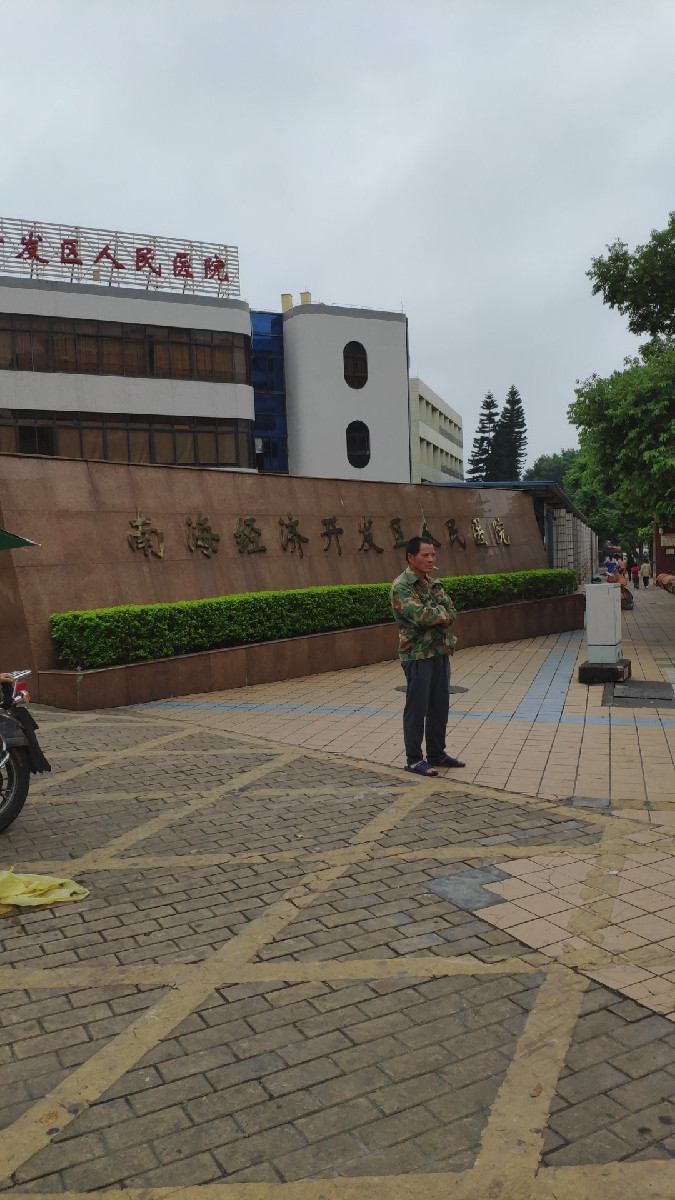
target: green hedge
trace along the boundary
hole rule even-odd
[[[322,632],[359,627],[391,621],[390,584],[380,584],[314,587],[304,589],[228,595],[211,599],[151,605],[132,605],[96,610],[52,614],[50,625],[60,668],[96,668]],[[479,576],[462,576],[441,580],[460,611],[529,599],[570,594],[576,590],[576,579],[573,570],[538,570]]]

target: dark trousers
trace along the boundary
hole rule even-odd
[[[426,758],[430,763],[441,762],[445,753],[445,741],[449,707],[450,665],[448,655],[437,655],[431,658],[404,662],[402,664],[407,683],[406,700],[403,719],[404,738],[407,761],[411,764],[423,759],[422,742],[426,738]]]

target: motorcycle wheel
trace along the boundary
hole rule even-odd
[[[0,832],[7,828],[16,819],[23,807],[28,794],[30,771],[28,760],[24,749],[12,748],[9,752],[9,757],[4,767],[0,768]]]

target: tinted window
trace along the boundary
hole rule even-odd
[[[360,342],[352,341],[345,346],[343,351],[344,367],[344,378],[350,388],[359,389],[364,387],[368,378],[368,367],[366,350]]]
[[[368,465],[370,458],[370,438],[368,426],[360,421],[353,421],[348,426],[346,432],[347,456],[350,464],[356,468],[363,468]]]

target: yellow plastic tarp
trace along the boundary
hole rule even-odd
[[[0,904],[14,906],[29,906],[48,905],[58,902],[84,899],[89,893],[87,889],[71,880],[33,874],[15,874],[13,868],[6,870],[0,870]]]

